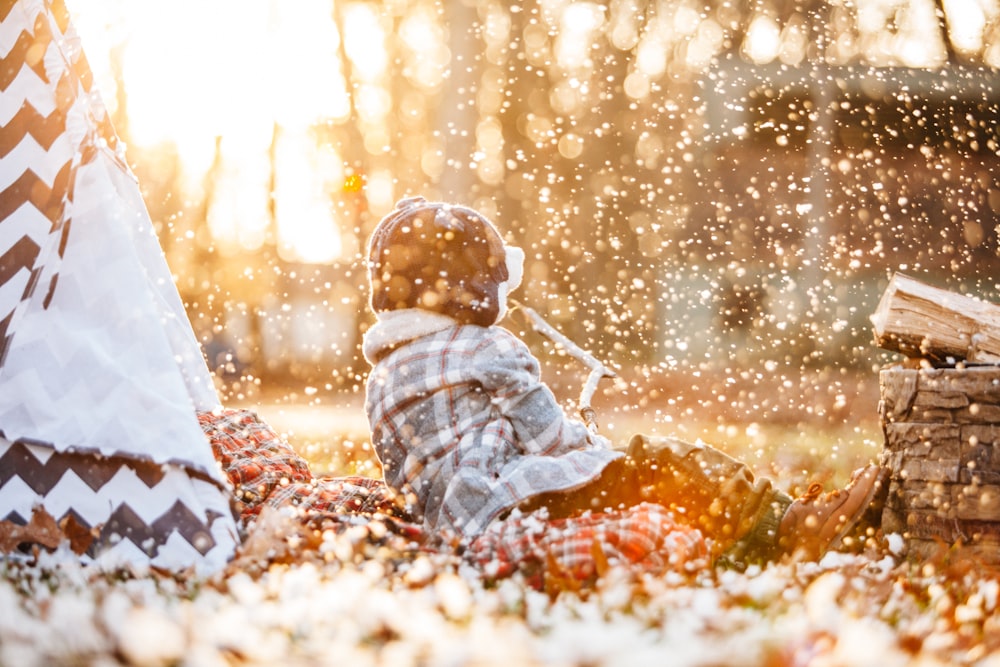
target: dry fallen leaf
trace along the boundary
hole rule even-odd
[[[78,555],[86,553],[100,533],[100,526],[89,528],[77,521],[74,515],[71,514],[66,516],[63,520],[59,522],[59,526],[69,543],[71,550]]]
[[[9,553],[33,546],[38,546],[53,550],[64,542],[68,542],[71,549],[77,556],[86,553],[100,533],[100,526],[89,528],[80,523],[71,513],[58,522],[42,507],[37,507],[33,510],[31,518],[26,525],[20,525],[10,521],[0,521],[0,553]]]
[[[38,545],[54,550],[66,537],[53,517],[43,507],[38,507],[33,510],[31,518],[27,524],[22,526],[10,521],[0,521],[0,552],[9,553],[18,550],[24,545]]]

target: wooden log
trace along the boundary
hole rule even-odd
[[[881,522],[882,532],[901,534],[907,555],[916,558],[942,548],[1000,566],[1000,392],[1000,365],[974,364],[948,368],[914,367],[904,363],[882,369],[880,376],[881,399],[879,412],[885,438],[881,461],[890,471],[890,483]]]
[[[971,297],[930,286],[897,272],[892,278],[872,318],[877,346],[915,358],[919,357],[945,363],[968,362],[1000,363],[1000,306]]]

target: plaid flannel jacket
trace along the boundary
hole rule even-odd
[[[479,535],[493,520],[525,500],[540,493],[575,488],[596,477],[609,461],[620,456],[605,438],[591,434],[581,421],[568,419],[548,387],[540,381],[539,363],[520,340],[501,327],[459,326],[453,321],[441,330],[379,350],[368,344],[378,329],[366,333],[366,356],[375,363],[368,380],[366,404],[374,449],[382,463],[385,480],[394,489],[415,499],[407,508],[431,530],[471,539]]]

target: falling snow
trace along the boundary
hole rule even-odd
[[[318,467],[377,475],[358,402],[367,368],[357,346],[369,324],[362,261],[367,234],[398,197],[415,194],[476,206],[527,253],[521,299],[619,373],[594,399],[602,431],[620,443],[634,429],[728,442],[794,490],[878,454],[878,368],[897,357],[872,346],[870,317],[890,276],[898,271],[994,302],[1000,301],[1000,7],[996,1],[858,0],[852,3],[525,0],[521,2],[127,2],[67,0],[140,182],[179,290],[227,404],[262,405]],[[487,587],[476,572],[447,557],[389,558],[332,541],[290,563],[240,561],[210,580],[80,565],[66,553],[40,555],[36,564],[0,561],[0,665],[644,665],[1000,665],[1000,574],[949,555],[914,563],[902,557],[903,538],[891,533],[854,554],[830,554],[817,564],[777,564],[746,572],[707,569],[692,580],[612,571],[591,591],[534,591],[517,577]],[[571,358],[513,315],[506,323],[546,362],[545,378],[570,407],[583,377]]]

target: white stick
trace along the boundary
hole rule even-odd
[[[591,406],[591,402],[601,379],[617,377],[616,373],[607,367],[594,356],[576,344],[542,318],[534,309],[512,301],[513,305],[524,312],[533,328],[544,335],[589,369],[590,373],[581,391],[578,403],[581,415],[587,425],[592,431],[596,431],[596,414]]]

